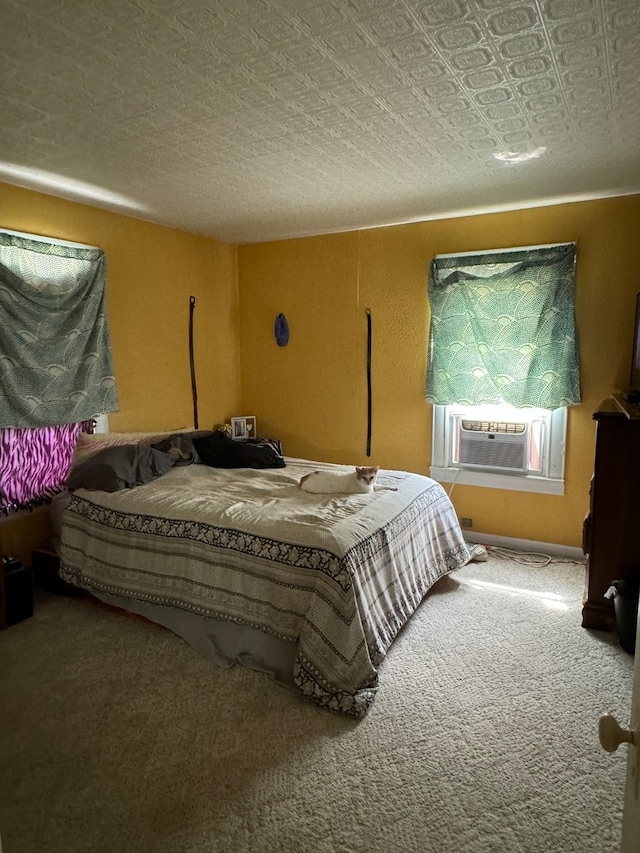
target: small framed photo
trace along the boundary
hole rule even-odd
[[[232,436],[233,440],[244,440],[255,437],[256,433],[256,418],[253,416],[249,416],[245,417],[239,417],[231,418]]]
[[[243,440],[247,438],[247,431],[246,418],[242,417],[231,418],[232,434],[232,438],[235,440]]]

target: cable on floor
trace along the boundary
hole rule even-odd
[[[485,546],[490,554],[495,556],[500,559],[508,560],[512,560],[521,564],[530,566],[545,567],[552,563],[579,563],[579,561],[567,558],[558,557],[538,552],[527,552],[510,549],[499,546]]]

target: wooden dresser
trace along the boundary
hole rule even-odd
[[[640,406],[625,404],[619,397],[612,397],[603,402],[593,416],[596,422],[596,446],[594,470],[590,491],[590,508],[583,525],[583,550],[587,557],[585,593],[583,600],[582,624],[585,628],[609,630],[615,627],[613,602],[603,596],[614,580],[640,577]]]

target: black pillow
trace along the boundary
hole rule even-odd
[[[67,480],[67,487],[70,491],[81,488],[111,492],[144,484],[156,479],[172,467],[173,461],[170,455],[151,447],[132,444],[106,448],[92,456],[72,470]]]
[[[201,437],[195,437],[192,442],[202,463],[211,467],[228,468],[253,468],[257,469],[286,467],[280,442],[274,439],[252,439],[241,441],[234,440],[220,430]]]

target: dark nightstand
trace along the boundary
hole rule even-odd
[[[0,628],[6,628],[31,617],[33,613],[33,578],[32,571],[29,567],[24,565],[17,559],[3,555],[0,570]]]
[[[0,573],[0,630],[7,628],[6,608],[5,591],[4,573],[3,569]]]

